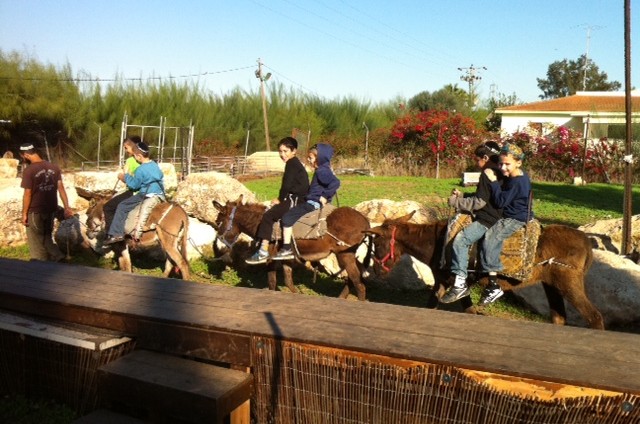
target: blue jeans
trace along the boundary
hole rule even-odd
[[[474,221],[458,233],[454,239],[452,246],[451,272],[466,279],[469,263],[469,250],[472,245],[483,237],[488,230],[488,228],[477,221]]]
[[[142,202],[145,198],[142,194],[138,193],[124,200],[118,204],[113,220],[108,230],[108,235],[113,237],[124,236],[125,225],[128,213],[132,211],[136,206]]]
[[[510,236],[525,225],[525,223],[511,218],[502,218],[487,231],[484,239],[480,256],[480,261],[483,272],[497,272],[502,271],[503,267],[500,259],[500,255],[502,250],[503,242]]]
[[[291,227],[304,215],[317,209],[311,203],[304,202],[294,207],[284,214],[281,220],[282,227]]]

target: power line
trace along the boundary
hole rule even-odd
[[[105,82],[128,81],[140,81],[163,80],[168,80],[192,78],[238,71],[253,68],[254,66],[249,66],[216,71],[204,71],[206,72],[188,74],[173,76],[172,75],[166,76],[157,76],[129,78],[125,77],[119,78],[109,78],[107,79],[98,77],[76,78],[38,78],[12,77],[0,76],[0,80],[11,80],[34,81],[45,81],[68,82]]]

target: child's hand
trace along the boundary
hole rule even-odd
[[[462,195],[462,192],[457,189],[453,189],[452,192],[452,196],[459,197],[463,196]]]
[[[327,199],[321,196],[319,200],[322,205],[325,205],[327,203]]]

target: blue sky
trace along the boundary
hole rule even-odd
[[[267,86],[274,81],[291,88],[330,99],[349,96],[363,101],[384,102],[400,97],[409,98],[422,91],[435,91],[447,84],[456,84],[466,90],[469,84],[459,78],[472,66],[479,69],[476,89],[481,99],[487,99],[492,92],[517,95],[521,101],[536,101],[541,93],[535,78],[546,78],[547,67],[554,61],[565,59],[575,60],[589,49],[589,56],[610,78],[624,84],[624,2],[620,0],[410,0],[383,1],[379,0],[230,0],[158,1],[84,0],[0,0],[0,49],[5,52],[14,50],[57,66],[69,63],[77,76],[87,74],[107,80],[119,75],[124,78],[177,77],[177,81],[194,81],[219,96],[235,88],[258,92],[260,83],[254,75],[259,57],[272,77]],[[640,13],[632,14],[632,85],[638,85],[638,62]]]

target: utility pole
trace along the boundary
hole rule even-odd
[[[470,64],[470,67],[466,68],[459,67],[458,70],[465,73],[459,78],[463,81],[467,81],[469,87],[468,91],[469,99],[469,107],[472,108],[475,106],[475,90],[474,85],[477,81],[481,80],[481,76],[477,75],[477,72],[481,70],[487,70],[487,68],[483,66],[477,68]]]
[[[271,76],[271,73],[267,73],[264,77],[262,71],[262,63],[259,57],[257,61],[258,65],[258,69],[255,71],[256,78],[260,79],[263,116],[265,133],[266,147],[266,151],[270,151],[270,143],[268,125],[268,119],[266,101],[265,86],[264,82],[268,80]]]
[[[624,0],[624,44],[625,48],[624,52],[625,68],[625,116],[626,120],[625,155],[624,159],[625,165],[624,197],[623,200],[623,221],[621,253],[625,255],[631,254],[632,242],[632,199],[633,167],[634,161],[632,147],[633,136],[632,131],[632,101],[631,97],[632,93],[631,74],[631,0]]]

